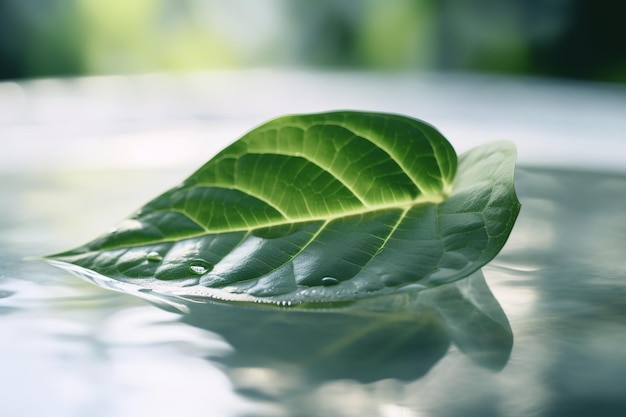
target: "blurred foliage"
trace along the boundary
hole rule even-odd
[[[0,0],[0,79],[85,74],[111,74],[217,68],[274,67],[278,66],[337,67],[366,69],[479,71],[542,75],[626,83],[626,37],[622,22],[626,9],[626,3],[610,0],[319,0],[314,2],[281,0],[107,0]]]

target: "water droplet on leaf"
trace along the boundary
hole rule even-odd
[[[195,273],[196,274],[201,275],[207,272],[207,270],[205,267],[197,265],[191,265],[190,268],[191,272]]]
[[[146,259],[149,261],[162,261],[163,259],[161,255],[157,252],[155,251],[151,251],[146,255]]]
[[[415,283],[414,284],[410,284],[402,287],[398,290],[400,291],[405,292],[415,292],[423,290],[429,288],[423,284]]]
[[[323,277],[321,281],[322,285],[327,286],[331,286],[339,284],[340,282],[339,280],[333,277]]]
[[[203,260],[194,260],[190,263],[189,268],[189,270],[194,274],[198,275],[202,275],[208,272],[212,269],[212,265],[207,262]]]

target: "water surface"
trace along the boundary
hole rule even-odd
[[[296,315],[284,310],[254,310],[170,300],[157,306],[141,298],[100,288],[40,261],[24,260],[29,256],[54,252],[84,243],[187,174],[172,170],[57,172],[3,174],[0,178],[0,368],[0,404],[5,415],[88,416],[386,416],[626,416],[626,177],[618,175],[521,167],[517,170],[516,185],[523,206],[516,226],[503,252],[479,275],[412,300],[412,311],[391,317],[350,312],[320,312]]]

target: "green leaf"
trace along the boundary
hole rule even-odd
[[[468,151],[458,159],[452,147],[435,128],[419,120],[396,115],[354,112],[283,116],[254,129],[214,157],[179,186],[154,199],[112,231],[79,248],[48,258],[71,264],[101,276],[155,290],[227,300],[276,303],[284,305],[344,302],[403,291],[415,291],[464,278],[488,262],[499,252],[508,237],[520,207],[512,185],[516,150],[509,142],[494,142]]]

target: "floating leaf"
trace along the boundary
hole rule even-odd
[[[472,149],[458,159],[452,147],[435,128],[419,120],[396,115],[354,112],[283,116],[254,129],[214,157],[179,186],[154,199],[112,231],[79,248],[48,258],[82,268],[82,272],[159,291],[225,300],[275,303],[287,305],[342,302],[404,291],[415,291],[464,278],[492,259],[505,244],[520,208],[513,186],[515,147],[507,142],[495,142]]]

